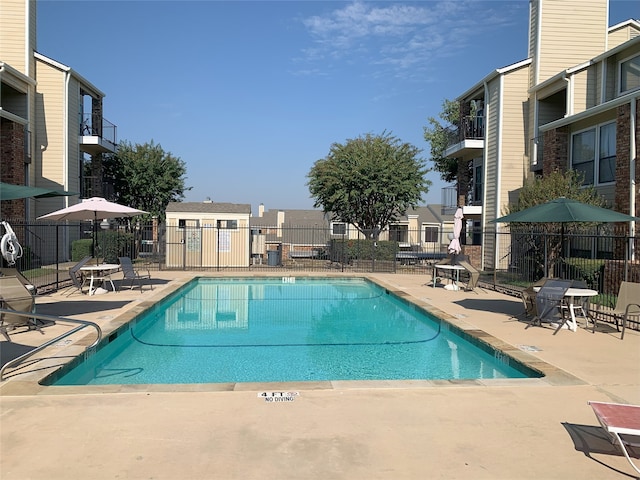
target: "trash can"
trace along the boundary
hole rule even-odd
[[[279,250],[268,250],[267,255],[268,255],[267,262],[269,266],[278,266],[280,263],[280,254]]]

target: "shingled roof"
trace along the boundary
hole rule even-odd
[[[167,206],[166,212],[203,213],[215,214],[216,213],[249,214],[251,214],[251,204],[239,204],[215,202],[170,202]]]

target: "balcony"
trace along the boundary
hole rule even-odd
[[[81,150],[91,155],[95,155],[103,153],[114,153],[116,150],[116,126],[103,118],[97,118],[91,114],[85,114],[80,123],[79,142]]]
[[[444,215],[454,215],[458,207],[458,203],[457,187],[444,187],[441,192],[442,196],[442,209],[441,213]],[[473,200],[468,198],[465,205],[462,206],[464,218],[473,219],[480,219],[483,211],[483,202],[480,200]]]
[[[447,135],[447,148],[445,152],[445,157],[450,157],[471,159],[478,155],[484,148],[485,143],[484,116],[466,116],[462,118],[459,127],[453,126],[445,130]]]

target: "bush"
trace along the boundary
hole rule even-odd
[[[395,260],[395,255],[398,249],[398,244],[394,241],[376,241],[368,239],[350,240],[332,239],[330,245],[330,257],[333,262],[345,262],[350,263],[353,259],[368,260],[372,259],[379,260]]]
[[[133,242],[133,234],[116,231],[107,230],[98,232],[97,241],[97,249],[100,257],[102,257],[105,263],[118,263],[118,257],[121,256],[126,247]]]
[[[72,242],[72,247],[71,256],[73,262],[78,262],[83,258],[87,256],[93,256],[92,248],[93,244],[92,239],[81,239]]]
[[[564,278],[568,278],[585,281],[589,287],[601,291],[601,287],[600,282],[604,275],[605,260],[599,259],[588,259],[571,257],[564,259],[565,274]]]

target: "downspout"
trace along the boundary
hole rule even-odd
[[[571,116],[574,110],[573,84],[572,77],[567,78],[566,70],[562,78],[567,84],[567,103],[565,111],[565,118]]]
[[[29,0],[25,0],[26,9],[25,14],[25,39],[24,37],[25,44],[25,48],[24,52],[25,56],[24,58],[25,64],[25,73],[27,77],[30,77],[30,62],[31,58],[30,45],[31,47],[30,38],[30,27],[31,3]]]
[[[635,179],[636,175],[637,157],[636,123],[637,107],[637,103],[640,98],[640,95],[633,98],[630,103],[630,166],[629,164],[630,176],[629,180],[630,182],[630,203],[629,214],[632,216],[636,216],[636,210],[635,205],[637,192],[636,191],[637,187]],[[635,248],[633,239],[635,238],[635,221],[629,222],[630,236],[630,260],[635,260]]]
[[[68,173],[69,169],[68,165],[69,157],[69,128],[68,117],[69,101],[68,97],[70,78],[70,71],[66,70],[65,73],[65,82],[63,94],[63,103],[64,107],[63,114],[63,123],[64,127],[63,136],[63,167],[62,165],[64,186],[65,190],[69,190],[69,184]],[[65,207],[69,206],[69,198],[68,195],[65,199]]]
[[[68,168],[69,155],[68,151],[69,147],[69,136],[68,113],[68,96],[70,79],[71,75],[70,70],[65,70],[65,77],[63,97],[63,124],[64,128],[63,133],[63,175],[64,189],[69,191]],[[66,251],[68,250],[69,240],[69,228],[64,228],[63,233],[62,244]],[[64,196],[64,203],[65,207],[69,207],[69,196]],[[66,259],[68,254],[65,253],[64,258]]]

